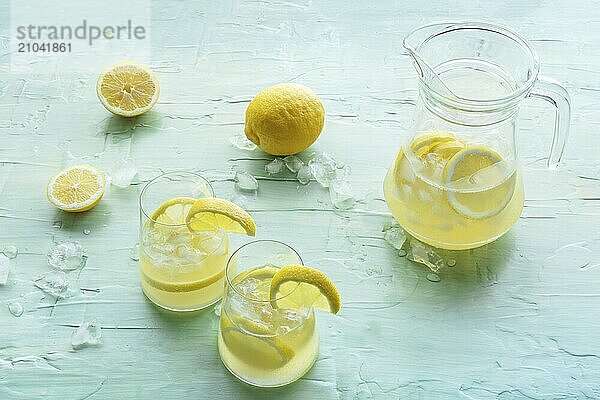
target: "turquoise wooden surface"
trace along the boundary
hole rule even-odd
[[[31,65],[29,71],[10,71],[11,4],[0,3],[0,245],[16,245],[20,254],[12,260],[8,284],[0,287],[0,399],[222,398],[423,399],[600,399],[600,288],[600,160],[597,147],[600,122],[600,18],[595,1],[509,2],[502,4],[480,1],[398,2],[328,2],[308,1],[144,2],[152,37],[149,57],[140,57],[157,72],[163,90],[157,106],[148,114],[130,121],[109,115],[97,101],[94,84],[100,68],[117,60],[111,51],[102,54],[103,64],[65,70],[52,62]],[[510,26],[532,41],[542,60],[542,73],[565,83],[573,99],[572,133],[562,169],[552,172],[544,169],[553,123],[551,107],[532,100],[523,106],[519,139],[526,189],[525,211],[514,228],[494,244],[454,255],[458,265],[440,272],[441,282],[428,282],[426,268],[400,257],[382,238],[382,226],[391,218],[383,201],[382,180],[412,115],[416,76],[400,45],[403,36],[418,25],[441,20],[484,20]],[[161,311],[146,301],[139,288],[136,262],[129,258],[130,249],[138,240],[138,194],[144,182],[163,171],[180,168],[199,170],[213,182],[217,195],[242,201],[257,221],[259,238],[275,238],[293,245],[308,263],[326,271],[339,286],[345,304],[339,316],[318,315],[322,351],[314,369],[296,384],[278,389],[254,389],[238,382],[223,368],[216,349],[217,315],[212,310],[182,315]],[[351,180],[359,202],[351,211],[334,211],[327,191],[314,182],[302,187],[295,180],[267,177],[263,166],[273,158],[259,151],[247,152],[232,147],[227,138],[242,131],[246,104],[260,89],[285,80],[302,83],[317,91],[328,113],[322,136],[309,151],[325,151],[352,167]],[[62,214],[47,203],[43,191],[50,176],[78,159],[105,169],[126,155],[134,159],[140,170],[132,186],[122,189],[112,186],[96,209],[81,215]],[[33,285],[36,279],[51,271],[45,257],[54,241],[77,240],[84,246],[88,259],[84,268],[69,274],[77,296],[54,302]],[[74,351],[70,336],[79,325],[96,318],[102,327],[103,344]],[[260,180],[258,195],[240,198],[232,182],[236,170],[248,170]],[[18,301],[25,307],[21,317],[10,314],[7,304]],[[60,23],[60,8],[47,10]]]

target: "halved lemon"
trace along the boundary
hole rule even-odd
[[[270,301],[273,308],[284,308],[299,309],[312,306],[319,309],[335,314],[337,314],[341,308],[341,297],[336,287],[330,279],[322,272],[310,267],[299,265],[288,265],[279,269],[271,279],[270,290]]]
[[[247,212],[236,204],[224,199],[214,198],[202,198],[196,200],[187,213],[185,220],[189,230],[193,232],[213,231],[219,229],[232,233],[239,233],[251,236],[255,236],[256,228],[255,222]]]
[[[106,182],[104,173],[99,170],[90,166],[84,165],[76,165],[67,168],[51,178],[47,186],[47,198],[50,203],[62,210],[69,212],[81,212],[86,211],[94,207],[100,200],[104,194]]]
[[[500,154],[485,146],[469,146],[453,155],[444,168],[443,173],[444,184],[451,189],[447,192],[450,205],[460,214],[473,219],[483,219],[496,215],[505,208],[512,198],[515,188],[516,176],[514,172],[510,174],[509,166]]]
[[[158,79],[152,70],[145,65],[137,62],[129,61],[114,64],[108,67],[101,72],[98,79],[96,87],[97,94],[99,99],[105,108],[114,114],[126,117],[132,117],[140,115],[150,110],[157,101],[160,93],[160,88]]]

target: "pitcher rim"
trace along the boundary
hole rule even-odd
[[[438,22],[422,25],[412,30],[403,40],[403,47],[409,51],[417,54],[420,47],[436,36],[457,30],[466,29],[475,29],[484,30],[503,35],[525,48],[531,57],[532,65],[532,73],[524,83],[506,96],[490,99],[486,99],[480,100],[457,97],[450,97],[434,89],[423,79],[423,75],[419,73],[419,79],[428,92],[434,93],[438,97],[446,103],[457,108],[462,108],[466,105],[476,109],[481,109],[496,108],[511,103],[516,99],[519,99],[530,91],[538,78],[540,67],[539,57],[530,42],[520,35],[512,30],[501,25],[484,22],[466,21],[462,22]],[[418,31],[427,28],[435,27],[436,26],[441,28],[421,41],[414,47],[408,43],[409,38]]]

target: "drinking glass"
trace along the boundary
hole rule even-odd
[[[218,340],[219,353],[224,364],[233,375],[248,384],[264,387],[273,387],[285,385],[295,381],[309,371],[317,358],[319,343],[313,308],[295,309],[273,308],[269,298],[269,289],[272,276],[284,265],[302,265],[302,260],[294,249],[281,242],[269,240],[261,240],[251,242],[239,248],[229,259],[225,273],[226,281],[221,313]],[[298,287],[293,285],[288,291],[280,294],[275,300],[279,303],[292,293]]]
[[[221,230],[206,232],[190,232],[184,220],[195,199],[214,196],[214,192],[210,184],[204,177],[192,172],[170,172],[159,176],[148,183],[140,193],[140,253],[139,264],[142,289],[147,298],[160,307],[175,311],[192,311],[204,308],[218,301],[222,297],[224,273],[228,255],[228,236]]]

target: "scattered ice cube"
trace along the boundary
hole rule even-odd
[[[10,259],[13,259],[17,257],[18,253],[18,250],[16,246],[10,245],[5,247],[4,248],[2,252]]]
[[[0,254],[0,285],[4,285],[7,284],[10,267],[10,259],[4,254]]]
[[[126,158],[116,162],[112,169],[110,173],[111,181],[112,184],[118,187],[123,188],[130,186],[133,179],[136,175],[138,171],[136,166],[134,160],[130,158]]]
[[[441,280],[440,276],[438,274],[434,273],[428,273],[426,276],[427,279],[432,282],[440,282]]]
[[[96,346],[101,344],[101,328],[95,319],[91,321],[84,323],[73,332],[71,339],[71,343],[72,347],[76,350],[84,348],[90,346]]]
[[[308,184],[313,177],[312,172],[310,167],[306,165],[304,165],[298,170],[297,175],[297,179],[300,183],[304,185]]]
[[[456,264],[456,260],[452,259],[448,259],[447,262],[446,261],[448,267],[454,267]]]
[[[130,259],[134,261],[139,261],[139,243],[136,243],[130,250],[129,255]]]
[[[236,172],[235,177],[235,182],[236,186],[239,190],[246,191],[256,191],[258,188],[258,182],[255,177],[247,172],[243,171],[244,172]]]
[[[311,170],[312,174],[316,181],[324,187],[328,187],[331,183],[336,177],[336,172],[337,164],[334,158],[327,153],[323,153],[317,155],[310,160],[308,164]]]
[[[51,248],[47,255],[48,263],[53,267],[60,270],[73,270],[81,268],[85,265],[87,257],[84,254],[83,247],[77,242],[70,242],[64,241],[57,244]]]
[[[61,229],[62,227],[62,221],[58,220],[59,221],[54,221],[53,223],[53,227],[57,229]]]
[[[429,267],[433,272],[437,272],[442,268],[446,266],[445,261],[436,253],[432,247],[421,242],[415,239],[411,239],[410,244],[410,249],[407,255],[409,259],[415,262],[423,264]]]
[[[272,175],[281,173],[282,171],[285,167],[285,162],[280,158],[275,158],[274,160],[269,163],[265,166],[265,170],[268,174]]]
[[[330,183],[329,190],[330,198],[332,203],[334,207],[338,209],[345,210],[349,209],[353,207],[355,203],[355,199],[352,194],[352,190],[351,186],[349,182],[344,180],[340,181],[336,180]]]
[[[22,304],[18,302],[8,302],[8,307],[9,311],[12,315],[16,317],[20,317],[23,313],[24,312],[24,308]]]
[[[84,235],[89,235],[91,232],[91,230],[89,229],[84,229],[83,232]]]
[[[246,138],[245,134],[238,134],[229,138],[230,143],[235,147],[242,150],[252,151],[256,149],[257,145]]]
[[[55,271],[46,275],[34,283],[36,287],[37,287],[47,294],[54,297],[58,299],[62,299],[67,298],[73,296],[73,292],[69,290],[69,282],[66,273],[62,271]]]
[[[405,232],[401,227],[397,226],[392,226],[385,230],[384,231],[384,240],[394,247],[396,250],[401,250],[407,238]]]
[[[398,252],[398,256],[400,257],[404,257],[408,254],[407,253],[404,249],[400,249]]]
[[[283,160],[287,169],[293,173],[297,173],[304,164],[304,162],[298,157],[294,155],[288,155],[290,156],[286,156]]]

